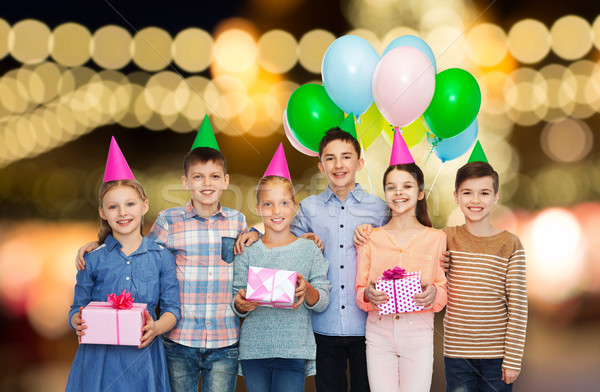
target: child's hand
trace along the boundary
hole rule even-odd
[[[255,231],[249,231],[239,235],[235,243],[234,248],[234,255],[240,255],[244,250],[244,245],[249,246],[255,242],[259,240],[259,233]]]
[[[246,299],[246,289],[240,289],[236,295],[234,300],[234,304],[239,313],[245,313],[253,311],[259,305],[255,302],[251,302]]]
[[[75,262],[77,271],[80,271],[85,269],[85,265],[84,254],[92,251],[96,249],[100,246],[98,242],[94,241],[87,244],[86,244],[80,248],[78,250]]]
[[[81,336],[86,335],[85,334],[84,330],[88,328],[86,326],[84,321],[81,317],[81,313],[84,307],[80,307],[78,313],[76,313],[72,316],[71,323],[74,328],[75,328],[76,334],[79,338],[80,341],[81,337]]]
[[[432,306],[434,302],[437,292],[437,286],[430,284],[426,284],[422,286],[423,290],[422,293],[415,294],[413,298],[417,306],[422,306],[428,308]]]
[[[310,240],[314,241],[317,246],[323,251],[323,244],[320,238],[314,233],[306,233],[299,238],[301,238]]]
[[[445,273],[447,273],[450,267],[451,261],[451,256],[450,252],[446,250],[440,255],[440,264]]]
[[[520,373],[520,371],[509,369],[502,367],[502,381],[503,381],[507,384],[511,384],[516,380]]]
[[[296,309],[301,306],[301,305],[304,301],[306,295],[308,283],[307,283],[302,274],[298,273],[297,274],[297,287],[295,291],[295,297],[297,298],[297,302],[294,304],[293,309]]]
[[[363,224],[358,226],[357,226],[354,232],[353,242],[356,247],[366,244],[369,240],[369,236],[373,228],[373,226],[369,224]]]
[[[157,322],[155,322],[149,312],[146,309],[145,314],[145,324],[142,329],[143,334],[141,338],[141,343],[138,347],[139,350],[146,347],[152,342],[154,338],[162,333],[159,327]]]
[[[376,281],[372,281],[365,289],[365,296],[368,301],[379,311],[379,305],[383,305],[389,301],[389,297],[384,291],[380,291],[375,288]]]

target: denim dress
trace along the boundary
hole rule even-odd
[[[169,311],[179,320],[181,316],[179,289],[176,277],[174,258],[170,252],[145,236],[139,248],[127,257],[121,250],[121,244],[110,234],[102,246],[85,256],[86,268],[77,273],[77,281],[74,292],[74,300],[69,313],[69,323],[73,315],[92,301],[106,301],[107,295],[113,293],[120,294],[124,289],[131,293],[136,303],[146,303],[150,315],[156,320],[155,310],[160,301],[161,314]],[[141,350],[136,346],[105,345],[99,344],[80,344],[75,357],[67,382],[66,391],[171,391],[169,381],[164,348],[162,339],[158,336],[154,338],[151,344]]]

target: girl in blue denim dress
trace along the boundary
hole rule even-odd
[[[173,256],[169,251],[142,235],[143,216],[148,210],[148,202],[144,189],[134,178],[103,182],[99,194],[101,226],[99,233],[100,247],[85,256],[86,268],[77,273],[77,281],[74,292],[74,300],[69,313],[69,323],[79,337],[85,335],[86,325],[80,311],[92,301],[106,301],[107,295],[113,293],[130,292],[137,303],[147,303],[145,321],[139,346],[91,344],[80,344],[75,357],[65,391],[170,391],[164,347],[160,335],[172,329],[180,318],[180,300]],[[155,310],[160,301],[161,316],[156,320]]]

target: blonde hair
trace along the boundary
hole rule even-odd
[[[99,192],[99,206],[102,208],[104,196],[111,190],[121,186],[128,186],[137,191],[142,201],[146,201],[148,199],[145,191],[141,184],[136,179],[128,179],[124,180],[119,180],[104,182],[101,186]],[[101,245],[105,241],[108,235],[112,233],[112,229],[108,223],[108,221],[100,217],[100,229],[98,235],[98,241]],[[143,215],[142,218],[140,228],[140,233],[143,233]]]
[[[259,194],[269,185],[281,185],[285,188],[291,193],[293,202],[296,203],[295,198],[293,185],[289,179],[280,176],[270,175],[271,176],[266,176],[261,179],[258,184],[256,190],[256,194],[257,204],[260,200]]]

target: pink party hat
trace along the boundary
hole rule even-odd
[[[133,174],[114,137],[114,135],[111,139],[104,175],[103,182],[130,179],[135,179]]]
[[[402,136],[399,131],[398,127],[396,127],[395,130],[390,161],[390,166],[394,165],[414,163],[414,160]]]
[[[291,181],[291,177],[289,171],[283,147],[282,143],[280,143],[270,163],[263,176],[278,176],[283,177]]]

